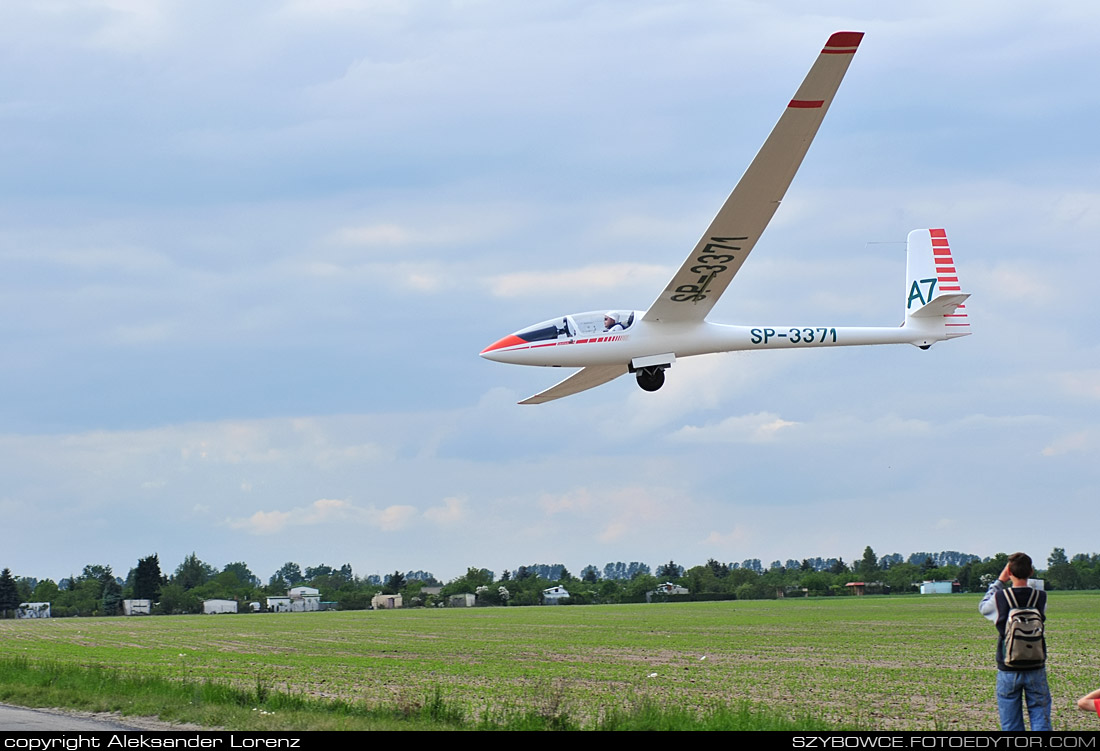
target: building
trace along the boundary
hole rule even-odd
[[[474,607],[476,602],[476,596],[472,593],[452,594],[448,599],[448,607]]]
[[[925,581],[920,584],[920,594],[946,594],[961,592],[961,584],[957,581]]]
[[[269,612],[290,612],[291,608],[290,604],[291,602],[290,598],[285,596],[266,597],[267,608]]]
[[[48,602],[25,602],[19,604],[14,616],[18,619],[26,619],[51,618],[51,604]]]
[[[391,594],[378,593],[373,597],[371,602],[373,609],[394,609],[402,607],[402,596],[399,594]]]
[[[238,605],[235,600],[221,599],[209,599],[203,601],[203,613],[208,614],[233,613],[238,613]]]
[[[543,604],[548,605],[553,605],[560,604],[562,600],[569,598],[570,596],[569,592],[560,584],[542,591]]]
[[[123,601],[123,611],[125,616],[140,615],[150,615],[152,608],[152,601],[149,599],[128,599]]]
[[[306,586],[299,586],[290,589],[288,595],[290,602],[290,610],[293,612],[313,612],[322,610],[321,605],[320,593],[318,589]]]

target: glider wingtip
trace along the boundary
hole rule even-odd
[[[825,46],[826,49],[846,48],[853,52],[859,45],[864,35],[864,32],[856,31],[838,31],[831,35]]]

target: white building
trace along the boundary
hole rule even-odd
[[[548,605],[553,605],[560,604],[560,601],[570,597],[569,592],[559,584],[553,587],[542,591],[543,600],[543,604]]]
[[[686,588],[669,582],[657,586],[655,590],[646,593],[646,602],[651,603],[654,596],[662,597],[684,595],[688,595],[690,591]]]
[[[474,607],[476,602],[476,596],[472,593],[462,593],[460,594],[453,594],[448,599],[448,607]]]
[[[48,602],[25,602],[20,603],[16,611],[16,619],[24,619],[51,618],[51,604]]]
[[[290,605],[291,601],[289,597],[281,596],[276,597],[270,597],[266,598],[267,609],[271,612],[290,612],[291,608]]]
[[[948,594],[952,593],[952,582],[948,581],[925,581],[920,584],[920,594]]]
[[[306,586],[299,586],[290,589],[288,595],[290,602],[290,610],[293,612],[313,612],[321,610],[320,590]]]
[[[152,601],[149,599],[128,599],[123,601],[123,614],[129,616],[134,615],[151,615]]]
[[[209,599],[203,601],[204,614],[238,613],[238,604],[235,600],[221,599]]]

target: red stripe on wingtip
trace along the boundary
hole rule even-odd
[[[934,238],[946,238],[946,233],[944,229],[929,229],[930,236]]]
[[[800,100],[792,99],[789,104],[789,108],[821,108],[824,104],[824,100]]]
[[[831,35],[825,46],[827,48],[853,48],[858,47],[864,35],[864,32],[842,31]],[[854,53],[854,49],[850,50]]]

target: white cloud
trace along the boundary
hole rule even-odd
[[[799,425],[797,422],[785,420],[772,413],[757,413],[757,414],[729,417],[716,424],[705,426],[685,426],[674,433],[670,438],[675,441],[698,443],[758,443],[775,441],[782,430]]]
[[[1054,374],[1055,382],[1069,398],[1083,398],[1093,401],[1100,400],[1100,369],[1092,369]]]
[[[453,524],[465,518],[467,514],[466,509],[466,499],[461,497],[449,497],[443,499],[443,505],[428,508],[424,511],[423,515],[427,520],[437,524],[446,525]]]
[[[1075,432],[1061,436],[1042,449],[1040,453],[1044,456],[1052,457],[1081,452],[1094,452],[1100,442],[1100,438],[1095,431],[1090,429]]]
[[[573,294],[620,289],[625,286],[644,284],[652,284],[654,298],[672,276],[673,268],[666,266],[621,262],[590,265],[574,269],[561,270],[553,265],[542,271],[530,272],[517,272],[494,276],[488,280],[490,291],[494,296],[508,298],[532,295],[540,296],[567,293]]]
[[[252,534],[260,535],[277,533],[289,528],[342,525],[373,527],[383,531],[394,531],[404,528],[415,518],[418,512],[415,506],[398,504],[380,508],[370,505],[362,508],[342,499],[320,499],[305,507],[297,507],[287,511],[258,511],[245,518],[228,518],[225,523],[231,528],[244,530]]]

